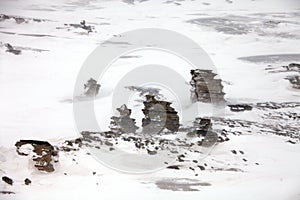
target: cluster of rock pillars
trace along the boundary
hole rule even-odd
[[[158,99],[161,97],[156,91],[152,93],[150,89],[148,93],[144,92],[143,91],[144,99],[143,103],[144,107],[142,110],[144,117],[142,120],[142,133],[154,134],[159,133],[165,129],[172,132],[177,132],[180,126],[178,112],[172,107],[171,102],[166,101]],[[198,69],[190,71],[192,78],[190,82],[191,87],[191,98],[192,102],[200,101],[203,102],[216,103],[225,102],[224,98],[223,87],[220,79],[215,78],[216,74],[209,70],[203,70]],[[140,128],[136,126],[135,119],[131,118],[130,119],[131,111],[125,104],[116,110],[119,112],[119,116],[114,116],[110,119],[112,120],[110,126],[111,131],[115,133],[135,133]],[[100,86],[97,81],[91,78],[84,86],[85,92],[83,93],[87,96],[95,96],[99,93]],[[137,90],[137,87],[132,86],[128,89],[132,89]]]
[[[30,156],[34,162],[34,166],[40,171],[49,172],[54,172],[54,163],[58,162],[58,154],[60,150],[66,152],[79,150],[82,145],[88,146],[95,142],[108,146],[110,151],[114,150],[113,138],[116,142],[120,138],[125,141],[134,143],[137,149],[146,149],[149,155],[154,155],[165,147],[176,146],[174,142],[163,139],[156,141],[155,135],[170,133],[185,132],[187,137],[192,137],[200,139],[195,144],[191,144],[186,141],[177,140],[178,145],[185,145],[189,147],[193,145],[203,146],[212,136],[214,142],[223,142],[229,140],[227,136],[228,131],[224,130],[216,133],[217,130],[211,130],[212,122],[217,125],[221,124],[226,127],[237,127],[241,126],[244,128],[259,128],[261,132],[272,133],[278,134],[278,127],[274,127],[270,125],[261,124],[257,126],[253,122],[243,121],[236,121],[220,118],[195,118],[191,127],[183,127],[180,123],[178,112],[172,107],[172,103],[167,101],[161,100],[161,94],[156,90],[147,90],[130,85],[129,89],[140,92],[144,98],[142,111],[144,115],[141,129],[136,124],[136,120],[130,117],[132,112],[125,104],[118,108],[119,116],[111,116],[110,131],[102,132],[96,132],[82,131],[82,137],[72,140],[66,140],[61,146],[52,146],[48,141],[26,140],[21,140],[16,143],[17,153],[21,156]],[[220,79],[216,79],[216,74],[209,70],[202,70],[196,69],[191,71],[191,102],[219,103],[225,103],[222,83]],[[300,103],[281,103],[266,102],[268,103],[246,104],[226,104],[232,112],[250,111],[255,108],[263,111],[276,110],[287,107],[299,107]],[[88,97],[94,97],[98,95],[101,85],[95,80],[91,78],[84,86],[84,95]],[[275,70],[274,73],[285,71],[300,72],[300,64],[292,63],[279,70]],[[296,74],[295,76],[286,78],[292,83],[294,88],[298,88],[299,84],[299,78]],[[1,179],[9,184],[14,184],[7,176]],[[294,134],[288,134],[283,131],[279,132],[291,138],[295,138]],[[151,136],[143,140],[140,136],[146,135]],[[24,151],[29,145],[32,152]],[[289,131],[294,131],[293,126],[289,125]],[[173,153],[179,153],[175,150],[169,150]],[[26,184],[30,184],[30,180],[25,180]],[[100,148],[99,144],[92,147]],[[298,119],[298,115],[288,117],[293,117]],[[175,166],[169,166],[166,168],[171,168]],[[234,132],[232,134],[240,134]],[[287,113],[280,113],[284,115]]]
[[[156,94],[145,94],[145,100],[143,101],[144,107],[142,110],[144,117],[142,120],[142,134],[160,134],[164,129],[175,134],[179,129],[180,125],[178,113],[172,106],[170,101],[159,100],[160,96]],[[54,170],[53,163],[58,162],[58,151],[72,151],[77,150],[82,145],[82,141],[87,141],[88,139],[83,132],[83,137],[72,141],[66,141],[62,146],[58,147],[52,146],[48,141],[26,140],[21,140],[16,143],[17,153],[21,156],[30,156],[35,163],[35,167],[39,170],[47,172],[53,172]],[[213,92],[214,97],[221,101],[224,101],[221,82],[219,79],[214,79],[215,74],[208,70],[204,71],[198,70],[191,70],[192,80],[191,79],[192,91],[191,97],[193,101],[211,102],[211,97],[209,91],[212,88]],[[131,110],[125,104],[118,108],[119,116],[111,116],[110,131],[106,132],[105,135],[121,135],[125,133],[130,133],[134,134],[140,129],[136,125],[136,120],[131,117]],[[209,129],[211,123],[210,119],[205,119],[197,118],[194,123],[195,127],[192,132],[195,134],[204,136]],[[97,81],[91,78],[84,85],[84,95],[88,97],[93,97],[98,95],[101,86]],[[33,148],[30,154],[21,149],[29,145]],[[155,154],[154,151],[148,150],[148,154]],[[207,80],[209,82],[208,87],[204,87]],[[203,79],[203,76],[209,77],[209,79]],[[219,86],[212,87],[210,86],[217,84]]]

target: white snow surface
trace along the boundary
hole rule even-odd
[[[34,163],[29,157],[17,155],[14,143],[21,139],[48,140],[52,145],[60,144],[66,139],[79,137],[73,118],[72,104],[73,90],[77,75],[83,63],[90,53],[102,42],[109,38],[134,29],[145,28],[162,28],[178,32],[194,40],[206,51],[213,61],[219,76],[223,81],[226,100],[231,103],[284,102],[299,102],[300,96],[299,90],[293,89],[283,73],[269,73],[265,70],[268,66],[277,67],[300,61],[299,57],[289,60],[282,60],[271,62],[247,62],[237,58],[260,55],[285,54],[300,54],[300,3],[296,0],[250,0],[232,1],[218,0],[210,2],[205,0],[165,1],[154,0],[144,1],[134,1],[134,4],[126,3],[132,1],[79,1],[63,0],[41,1],[35,0],[21,1],[0,0],[0,13],[28,18],[46,19],[40,22],[30,20],[26,23],[17,24],[13,19],[0,21],[0,89],[1,93],[0,114],[0,176],[9,176],[15,183],[11,186],[0,180],[0,191],[11,191],[16,194],[0,194],[0,199],[152,199],[181,199],[268,200],[300,200],[300,145],[286,142],[290,138],[269,134],[261,133],[256,130],[239,136],[230,135],[230,141],[216,145],[206,158],[199,160],[199,165],[215,166],[202,171],[198,168],[194,172],[188,169],[176,170],[166,169],[153,173],[138,175],[124,174],[105,167],[90,155],[88,149],[83,148],[78,151],[61,152],[53,173],[43,173],[34,168]],[[94,109],[100,125],[107,128],[113,112],[110,108],[112,91],[117,81],[122,75],[122,70],[114,77],[107,76],[101,84],[101,89],[108,95],[98,99]],[[242,29],[241,25],[247,25],[244,34],[229,34],[221,24],[216,25],[212,22],[197,20],[202,18],[233,19],[238,23],[237,30]],[[233,113],[226,109],[224,117],[261,122],[260,111]],[[197,183],[190,191],[166,189],[160,183],[171,184],[177,181]],[[90,25],[94,25],[96,32],[87,34],[85,30],[71,28],[67,30],[63,24],[78,23],[84,19]],[[163,63],[170,66],[180,67],[181,61],[152,53],[156,63]],[[119,59],[115,64],[129,70],[132,64],[139,65],[139,57]],[[23,50],[19,56],[6,52],[5,42]],[[272,28],[261,25],[272,20],[281,22]],[[24,178],[29,178],[33,184],[24,185]],[[300,113],[299,106],[289,111]],[[136,56],[147,57],[147,52],[143,52]],[[244,151],[234,155],[231,150]],[[40,52],[32,49],[46,50]],[[146,58],[148,63],[152,58]],[[196,20],[193,24],[190,20]]]

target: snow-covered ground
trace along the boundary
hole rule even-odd
[[[217,0],[212,2],[204,1],[177,0],[163,1],[154,0],[142,1],[71,1],[65,0],[39,1],[35,0],[21,1],[11,1],[5,0],[0,2],[0,14],[23,17],[26,22],[17,23],[13,18],[0,20],[0,89],[1,93],[0,114],[0,176],[7,176],[15,180],[12,186],[0,181],[0,191],[10,191],[16,194],[0,194],[0,199],[55,199],[66,198],[81,199],[85,198],[98,199],[215,199],[277,199],[300,200],[300,148],[299,144],[300,130],[300,106],[294,106],[272,109],[259,107],[257,103],[268,102],[284,103],[291,102],[299,103],[300,96],[299,89],[294,89],[285,77],[300,73],[281,70],[282,66],[293,62],[300,63],[300,3],[296,0],[281,1],[265,0],[250,0],[234,1]],[[176,31],[194,40],[206,51],[214,63],[219,76],[223,82],[226,101],[230,104],[241,103],[248,103],[254,106],[253,110],[239,113],[232,112],[226,107],[223,119],[242,120],[243,126],[235,123],[233,127],[219,120],[215,120],[228,131],[229,141],[217,144],[206,158],[202,159],[188,157],[181,170],[166,169],[153,173],[138,175],[124,174],[105,167],[86,152],[90,150],[83,148],[78,151],[61,152],[54,172],[48,174],[36,171],[30,158],[17,155],[14,143],[21,139],[48,140],[54,145],[60,145],[65,139],[79,137],[74,121],[72,99],[76,78],[85,59],[100,43],[125,32],[140,28],[161,28]],[[175,67],[180,65],[181,61],[151,52],[141,52],[131,57],[121,58],[111,67],[120,66],[131,67],[152,59],[155,65],[161,63]],[[104,126],[108,126],[113,110],[103,113],[101,109],[110,108],[112,91],[118,77],[108,77],[101,82],[101,88],[108,96],[96,100],[95,107],[97,119]],[[83,29],[66,26],[65,24],[77,24],[83,20],[94,27],[94,31],[90,33]],[[23,52],[19,55],[6,52],[6,42]],[[25,177],[33,181],[31,185],[24,185]],[[290,131],[294,138],[279,135]],[[205,166],[205,170],[201,170],[197,165]],[[292,144],[288,140],[297,142]],[[236,154],[231,151],[236,150]]]

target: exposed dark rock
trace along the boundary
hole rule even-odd
[[[291,63],[287,66],[283,66],[286,67],[287,70],[289,71],[293,71],[300,72],[300,64],[298,63]]]
[[[290,63],[290,64],[286,66],[282,66],[281,68],[271,66],[267,66],[269,67],[265,69],[272,73],[282,73],[289,72],[287,73],[294,72],[298,72],[298,74],[291,75],[286,77],[285,79],[289,80],[289,81],[292,85],[292,87],[296,89],[300,89],[300,75],[299,77],[300,71],[300,64],[296,63]]]
[[[117,133],[135,133],[138,128],[135,124],[136,124],[135,119],[131,118],[130,117],[131,113],[131,109],[128,109],[126,105],[124,104],[119,108],[117,108],[117,110],[120,114],[121,115],[117,117],[115,116],[111,117],[112,120],[110,124],[110,128],[112,132]]]
[[[109,142],[110,141],[105,141],[105,143],[104,144],[108,146],[113,146],[113,143]]]
[[[157,153],[158,152],[154,150],[152,151],[148,149],[147,148],[147,153],[150,155],[156,155]]]
[[[25,185],[30,185],[31,184],[31,180],[27,178],[24,180]]]
[[[2,21],[12,18],[9,16],[4,14],[0,14],[0,21]]]
[[[230,110],[234,112],[249,111],[253,110],[252,109],[252,106],[251,106],[247,104],[237,104],[233,105],[228,105],[229,108],[230,106]]]
[[[29,155],[19,150],[23,145],[27,145],[27,144],[31,145],[34,149],[33,151],[35,154],[32,159],[35,161],[35,167],[39,170],[47,172],[53,172],[54,170],[54,168],[52,164],[53,158],[58,156],[58,152],[55,149],[50,143],[46,141],[28,140],[19,140],[15,145],[17,148],[17,152],[18,154],[24,156],[25,156]]]
[[[18,24],[25,23],[31,22],[29,21],[36,22],[43,22],[48,20],[42,19],[33,18],[29,18],[18,16],[14,16],[10,15],[0,14],[0,21],[8,20],[12,19],[16,21],[15,22]]]
[[[276,109],[289,108],[293,108],[300,107],[300,102],[285,102],[281,103],[273,102],[263,102],[261,103],[257,103],[256,106],[257,108],[262,109],[274,109],[272,110]]]
[[[0,191],[0,194],[16,194],[14,192],[10,191]]]
[[[16,49],[11,45],[8,43],[6,44],[5,45],[7,49],[6,52],[12,53],[16,55],[17,55],[21,54],[21,50]]]
[[[6,176],[3,176],[2,179],[4,182],[10,185],[13,185],[13,180],[10,178]]]
[[[232,150],[231,151],[233,154],[237,154],[237,151],[236,150]]]
[[[167,169],[172,169],[179,170],[181,168],[177,165],[170,165],[172,166],[168,166]]]
[[[185,155],[182,154],[177,156],[179,162],[183,162],[186,161],[182,158],[185,158]]]
[[[142,110],[144,114],[144,118],[142,120],[143,133],[159,133],[165,128],[173,132],[177,132],[180,125],[179,122],[179,116],[177,115],[177,111],[175,111],[175,109],[171,107],[171,103],[170,102],[157,100],[154,95],[146,95],[146,99],[143,103],[144,105],[144,109],[142,109]]]
[[[199,169],[202,171],[206,170],[205,169],[205,167],[200,165],[198,165]]]
[[[98,92],[99,94],[99,90],[101,86],[101,85],[97,83],[97,81],[91,78],[86,82],[88,83],[84,84],[84,94],[89,97],[93,97],[97,96]]]
[[[216,74],[211,71],[213,70],[203,70],[197,69],[195,70],[191,70],[192,80],[191,78],[190,85],[192,86],[191,93],[191,98],[192,102],[196,102],[198,101],[208,103],[216,103],[225,102],[224,97],[225,93],[223,93],[223,87],[222,83],[220,79],[215,79]]]
[[[198,117],[197,119],[196,117],[193,123],[193,126],[189,132],[188,131],[187,136],[193,137],[195,136],[199,137],[201,136],[205,137],[207,134],[207,133],[211,127],[211,120],[208,118],[202,118]]]
[[[289,80],[289,81],[292,85],[292,87],[296,89],[300,89],[300,76],[296,75],[292,75],[294,76],[289,76],[285,79]]]
[[[196,170],[192,167],[189,167],[190,170],[194,171]]]
[[[291,144],[296,144],[296,142],[291,140],[287,140],[289,141],[285,141]]]
[[[115,150],[115,148],[111,147],[110,146],[109,151],[111,151]]]
[[[85,20],[83,20],[78,24],[65,24],[65,26],[69,26],[75,28],[79,28],[83,29],[87,31],[87,33],[93,32],[94,31],[94,27],[90,25],[87,25]]]
[[[63,145],[59,148],[59,150],[68,152],[73,151],[77,151],[81,148],[79,147],[82,147],[82,139],[80,138],[76,138],[78,139],[70,140],[66,140]]]
[[[279,135],[298,139],[300,138],[299,131],[299,120],[291,120],[285,113],[281,112],[277,115],[275,119],[270,118],[270,114],[275,111],[272,109],[279,109],[285,107],[292,107],[290,108],[298,107],[298,105],[293,103],[291,104],[275,104],[263,103],[259,109],[264,109],[264,112],[267,112],[267,115],[262,117],[262,119],[266,119],[266,121],[262,120],[263,121],[252,121],[235,119],[231,119],[212,117],[213,123],[219,126],[220,125],[224,127],[229,127],[229,133],[236,135],[240,135],[244,133],[251,133],[255,131],[262,133]],[[230,130],[231,127],[238,128],[243,131]],[[280,123],[277,122],[280,120]],[[268,110],[271,109],[271,111]]]

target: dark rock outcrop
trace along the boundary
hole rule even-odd
[[[178,165],[170,165],[172,166],[168,166],[165,168],[170,169],[179,170],[180,168],[180,166]]]
[[[83,20],[78,24],[65,24],[65,26],[69,26],[75,28],[80,28],[85,30],[89,33],[94,31],[94,27],[90,25],[87,25],[85,20]]]
[[[67,152],[74,151],[78,151],[82,146],[82,139],[80,138],[75,138],[77,139],[69,140],[65,140],[64,144],[59,148],[59,150]]]
[[[135,119],[131,118],[130,117],[131,113],[131,109],[128,109],[126,105],[124,104],[119,108],[117,108],[117,110],[120,114],[121,115],[117,117],[115,116],[111,117],[112,120],[110,126],[111,131],[117,133],[135,133],[138,128],[135,124],[136,124]]]
[[[206,70],[194,69],[196,70],[191,70],[192,80],[191,78],[190,85],[192,86],[191,93],[191,98],[192,102],[196,102],[198,101],[208,103],[216,103],[225,102],[224,97],[225,93],[222,91],[223,87],[222,83],[220,79],[215,79],[216,74],[211,71],[213,70]]]
[[[144,109],[142,109],[142,110],[144,114],[144,118],[142,120],[143,133],[159,133],[165,128],[173,132],[177,132],[180,125],[179,122],[179,116],[177,115],[177,111],[175,111],[175,109],[171,107],[171,103],[166,101],[162,101],[155,99],[155,96],[151,95],[146,95],[146,99],[143,103],[144,105]]]
[[[16,194],[14,192],[10,191],[0,191],[0,194]]]
[[[282,66],[288,70],[286,71],[293,71],[300,72],[300,64],[296,63],[291,63],[287,66]]]
[[[29,154],[22,152],[21,147],[28,144],[32,146],[33,148],[34,155],[32,159],[35,161],[35,166],[38,170],[48,172],[53,172],[54,168],[52,162],[52,161],[56,160],[53,158],[59,155],[57,151],[50,143],[46,141],[30,140],[19,140],[15,145],[17,148],[17,152],[19,155],[26,156]]]
[[[229,107],[231,111],[235,112],[250,111],[252,110],[252,106],[251,106],[247,104],[236,104],[234,105],[228,105],[228,107]]]
[[[11,19],[15,21],[18,24],[24,23],[35,22],[44,22],[49,20],[34,18],[30,18],[18,16],[8,15],[4,14],[0,14],[0,21],[8,20],[12,20]]]
[[[2,179],[4,182],[10,185],[13,185],[13,180],[10,178],[6,176],[3,176]]]
[[[25,185],[30,185],[31,184],[31,180],[27,178],[24,180]]]
[[[292,87],[296,89],[300,89],[300,76],[296,75],[292,76],[289,76],[285,79],[289,80],[289,81],[292,85]]]
[[[84,84],[84,94],[89,97],[93,97],[97,96],[98,92],[99,94],[99,90],[101,86],[101,85],[97,83],[97,81],[91,78],[86,82],[88,83]]]
[[[297,73],[295,74],[290,75],[285,78],[287,81],[288,79],[292,86],[292,87],[296,89],[300,89],[300,64],[298,63],[291,63],[285,66],[281,66],[280,68],[271,66],[267,66],[269,67],[265,69],[269,71],[269,73],[289,73],[293,72]]]
[[[187,135],[191,137],[196,136],[200,137],[201,136],[205,137],[207,134],[207,133],[211,127],[211,120],[208,118],[202,118],[198,117],[200,118],[195,118],[194,122],[193,123],[192,130],[188,132],[188,134]]]
[[[17,55],[21,54],[21,50],[16,49],[11,45],[8,43],[6,43],[5,46],[7,48],[6,52],[12,53],[16,55]]]

